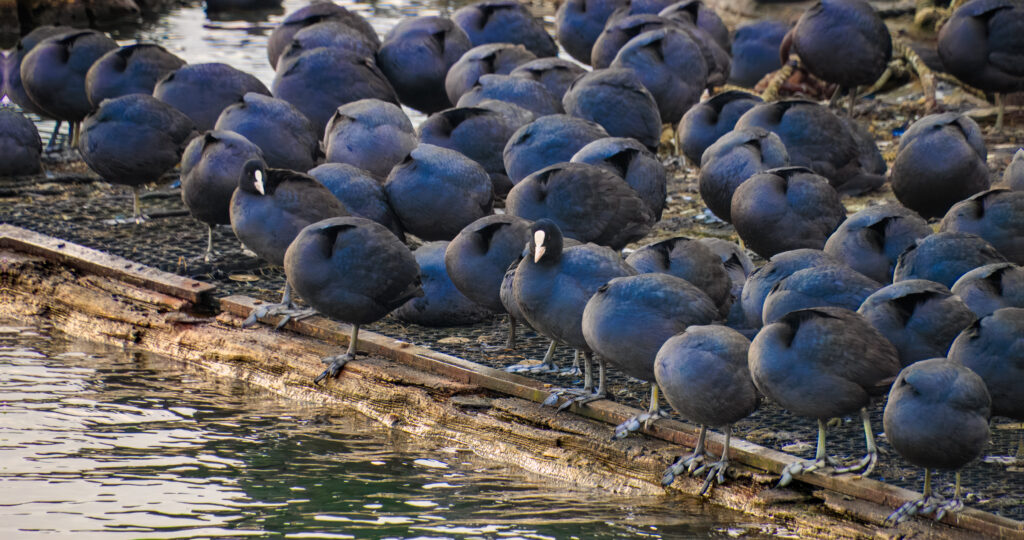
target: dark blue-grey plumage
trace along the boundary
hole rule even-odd
[[[563,112],[561,102],[547,90],[546,86],[535,80],[507,75],[490,74],[481,76],[472,89],[462,95],[456,104],[459,107],[467,107],[478,106],[485,100],[495,100],[508,102],[528,110],[539,116],[558,114]]]
[[[555,57],[559,51],[553,39],[547,32],[541,20],[533,16],[525,6],[516,0],[484,0],[460,8],[452,14],[452,20],[464,30],[474,46],[491,43],[510,43],[522,45],[537,57]]]
[[[482,321],[492,316],[493,312],[469,299],[456,288],[447,272],[445,264],[445,254],[449,241],[435,241],[426,243],[415,250],[413,254],[419,267],[423,296],[411,299],[394,311],[394,316],[400,320],[420,325],[438,327],[465,325]]]
[[[490,178],[486,171],[474,161],[453,150],[427,144],[420,144],[401,162],[392,169],[384,186],[389,201],[400,221],[404,230],[424,240],[451,240],[467,225],[492,212],[493,190]]]
[[[775,285],[787,277],[800,270],[814,266],[828,264],[841,264],[839,261],[822,251],[813,249],[799,249],[778,254],[761,267],[749,274],[742,290],[741,300],[748,327],[753,328],[760,328],[763,323],[763,306],[767,296]]]
[[[190,117],[200,131],[213,129],[219,116],[223,109],[242,99],[244,95],[251,92],[266,95],[271,94],[267,87],[254,76],[222,63],[187,64],[163,77],[156,85],[153,91],[153,96],[173,106]]]
[[[689,109],[699,101],[707,82],[708,68],[701,49],[696,41],[683,31],[669,28],[646,31],[627,42],[618,52],[609,67],[632,69],[654,98],[657,105],[662,123],[676,124]]]
[[[495,312],[506,311],[500,295],[502,283],[510,266],[520,258],[524,247],[528,242],[531,222],[513,215],[500,214],[483,217],[466,226],[447,246],[445,256],[445,265],[449,276],[456,288],[471,300]]]
[[[667,192],[667,173],[665,167],[655,154],[634,139],[610,137],[596,140],[586,145],[573,155],[570,162],[585,163],[602,167],[620,176],[646,203],[654,216],[655,221],[660,220],[666,204]]]
[[[230,223],[230,208],[232,196],[239,183],[245,163],[251,160],[262,160],[262,153],[261,149],[243,136],[231,131],[209,131],[201,136],[193,139],[187,146],[181,159],[181,192],[182,200],[192,216],[209,225],[225,225]]]
[[[881,288],[882,284],[859,273],[845,265],[825,265],[814,266],[797,271],[776,284],[769,292],[764,301],[762,312],[763,323],[767,325],[778,320],[788,313],[801,309],[817,307],[839,307],[856,311],[866,299]]]
[[[327,122],[324,135],[325,162],[346,163],[368,171],[382,178],[386,178],[392,168],[407,156],[417,145],[416,135],[411,122],[402,109],[394,103],[375,99],[361,99],[338,107]]]
[[[103,100],[133,93],[152,94],[156,83],[165,76],[183,66],[186,62],[159,45],[151,43],[137,43],[109,51],[93,63],[86,74],[85,87],[88,98],[93,107],[98,107]]]
[[[404,104],[428,114],[451,107],[455,104],[448,97],[445,90],[445,78],[448,71],[472,46],[467,34],[450,19],[432,16],[403,19],[386,34],[377,56],[380,68],[394,87],[399,100]]]
[[[516,67],[536,59],[536,56],[523,46],[510,43],[490,43],[488,44],[478,44],[461,56],[451,67],[446,74],[444,84],[446,93],[451,103],[457,103],[461,97],[472,89],[483,75],[490,74],[510,74]]]
[[[324,133],[327,124],[339,106],[365,99],[376,99],[397,104],[398,98],[396,91],[373,59],[344,49],[333,49],[320,47],[288,58],[282,58],[272,83],[273,95],[292,104],[308,118],[318,134]]]
[[[587,71],[576,63],[557,57],[546,57],[529,61],[516,67],[509,75],[518,77],[529,78],[540,82],[560,101],[573,81]]]
[[[846,211],[839,199],[839,195],[826,179],[802,167],[786,167],[766,171],[753,176],[742,183],[733,194],[730,210],[730,217],[737,233],[748,248],[766,258],[785,251],[803,248],[821,249],[828,238],[845,218]]]
[[[361,16],[329,1],[313,2],[288,15],[273,31],[267,41],[267,52],[269,64],[276,69],[279,58],[298,32],[310,26],[325,22],[339,23],[346,26],[359,33],[376,49],[380,47],[380,41],[373,27]]]
[[[1024,264],[1024,192],[1005,189],[992,189],[974,195],[954,205],[946,214],[940,224],[939,230],[974,234],[980,236],[991,244],[1010,261],[1019,265]]]
[[[492,110],[479,107],[466,107],[449,109],[433,114],[419,126],[419,137],[421,142],[455,150],[479,163],[490,175],[494,192],[496,197],[504,198],[513,185],[506,172],[502,153],[506,145],[516,130],[523,126],[528,117],[515,117]]]
[[[1024,308],[1024,268],[1010,263],[995,263],[976,268],[966,273],[958,279],[950,289],[955,294],[961,298],[977,317],[984,317],[999,309],[1006,307]]]
[[[735,128],[761,127],[777,134],[786,146],[792,164],[807,167],[826,178],[840,192],[846,194],[860,194],[877,188],[884,183],[884,161],[879,159],[879,152],[873,141],[864,140],[864,132],[852,128],[824,105],[802,100],[784,100],[776,102],[760,104],[752,108],[737,121]]]
[[[282,168],[300,171],[305,171],[315,166],[322,154],[319,144],[320,134],[315,132],[313,126],[305,116],[287,101],[256,93],[247,93],[237,102],[223,109],[216,122],[215,129],[233,131],[245,137],[261,149],[266,166],[272,168]]]
[[[731,48],[732,61],[729,82],[747,88],[754,88],[764,76],[781,68],[782,64],[779,55],[779,49],[784,37],[791,27],[782,21],[770,20],[762,20],[739,26],[735,31]]]
[[[931,234],[932,230],[925,220],[912,211],[898,204],[884,204],[868,207],[847,218],[826,241],[824,251],[833,256],[860,273],[882,283],[891,282],[897,259],[902,252],[918,240]]]
[[[603,127],[610,136],[634,138],[655,152],[660,141],[661,123],[657,105],[653,97],[633,70],[621,68],[610,68],[592,71],[575,80],[561,101],[567,114],[595,122]]]
[[[627,244],[645,236],[654,224],[654,216],[644,201],[625,181],[615,174],[597,166],[580,163],[560,163],[540,170],[524,179],[509,192],[506,201],[506,212],[530,220],[548,219],[559,227],[561,233],[582,242],[591,242],[620,250]]]
[[[926,280],[915,279],[898,282],[880,289],[865,300],[858,311],[899,350],[901,365],[906,366],[921,360],[945,356],[952,342],[961,331],[975,321],[976,316],[961,299],[941,284]]]
[[[7,176],[30,175],[40,173],[42,169],[40,159],[42,151],[42,143],[37,129],[32,121],[10,106],[0,106],[0,157],[0,176]]]
[[[1018,420],[1024,420],[1024,309],[1017,307],[1007,307],[994,311],[964,330],[953,342],[948,353],[949,360],[959,362],[976,373],[984,380],[991,398],[992,414]]]
[[[86,74],[94,62],[109,51],[117,48],[116,42],[101,32],[86,29],[56,34],[41,41],[22,57],[20,69],[21,82],[25,92],[32,102],[50,117],[69,122],[80,122],[94,107],[89,101],[85,86]]]
[[[956,232],[939,232],[926,237],[906,249],[898,258],[893,277],[894,282],[910,279],[926,279],[951,287],[959,278],[972,269],[992,263],[1006,262],[1006,258],[985,240],[975,235]]]
[[[652,243],[637,249],[626,258],[626,262],[641,273],[665,273],[684,279],[705,293],[723,313],[727,313],[731,302],[732,281],[720,257],[702,242],[685,237],[676,237]]]
[[[599,139],[605,138],[610,135],[597,123],[566,115],[549,115],[538,118],[532,122],[521,127],[512,135],[503,151],[503,160],[508,176],[515,185],[527,176],[548,166],[569,161],[575,153],[588,144]]]
[[[397,217],[391,208],[382,185],[383,180],[369,172],[349,164],[335,163],[326,163],[309,170],[308,174],[327,187],[336,198],[341,201],[351,215],[372,220],[391,230],[400,240],[405,241],[405,235]]]
[[[989,188],[990,183],[988,166],[986,162],[987,152],[980,129],[972,119],[957,113],[942,113],[925,116],[910,126],[900,139],[899,150],[890,174],[893,192],[900,203],[927,218],[943,216],[954,204],[972,195]]]
[[[232,229],[241,242],[260,257],[277,266],[283,266],[286,250],[299,233],[308,225],[329,218],[347,216],[348,212],[342,203],[324,186],[312,177],[302,173],[283,169],[266,169],[260,161],[250,160],[244,164],[237,187],[231,199],[230,212]]]
[[[703,201],[716,216],[727,222],[731,221],[731,205],[734,192],[744,181],[758,173],[789,165],[789,156],[781,139],[776,134],[761,128],[736,129],[724,135],[705,150],[699,161],[700,167],[698,186]]]
[[[560,5],[556,13],[555,23],[557,40],[572,57],[585,64],[591,64],[591,52],[595,42],[602,31],[610,15],[618,8],[629,4],[629,0],[567,0]]]
[[[704,151],[723,136],[732,131],[738,119],[748,110],[763,101],[759,96],[741,91],[733,90],[717,94],[706,101],[695,105],[686,112],[679,123],[676,136],[682,152],[693,164],[701,164]]]

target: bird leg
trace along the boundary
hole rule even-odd
[[[843,90],[843,86],[837,86],[834,92],[829,101],[829,107],[833,108],[837,107]]]
[[[513,350],[516,348],[517,329],[517,322],[515,318],[510,313],[508,316],[508,323],[509,329],[508,338],[506,344],[506,349]]]
[[[148,216],[142,215],[140,197],[142,187],[137,185],[132,187],[133,193],[133,219],[135,224],[138,225],[149,219]]]
[[[699,493],[702,496],[706,494],[713,483],[720,485],[724,484],[726,479],[726,472],[728,468],[728,456],[730,444],[732,425],[728,425],[725,429],[725,442],[720,460],[711,464],[703,465],[693,472],[694,475],[699,474],[706,467],[707,475]]]
[[[964,508],[961,496],[961,473],[957,471],[955,477],[955,490],[953,500],[948,500],[939,494],[933,492],[931,482],[931,470],[926,468],[922,498],[908,502],[903,505],[887,517],[885,523],[890,526],[898,524],[915,515],[932,515],[935,520],[939,521],[949,513],[954,513]]]
[[[607,398],[605,386],[606,378],[605,360],[598,356],[599,374],[598,390],[593,390],[592,356],[591,352],[583,352],[584,372],[584,385],[581,390],[569,389],[560,389],[548,396],[542,404],[554,406],[562,395],[571,394],[577,396],[562,403],[557,408],[556,413],[566,409],[574,404],[581,406],[594,401]]]
[[[52,134],[51,135],[45,149],[48,152],[56,150],[57,146],[57,141],[60,135],[60,130],[62,122],[61,120],[57,120]],[[70,123],[69,126],[69,140],[71,135],[70,130]]]
[[[79,142],[81,127],[81,121],[77,122],[71,122],[70,127],[71,145],[72,149],[77,149]]]
[[[994,133],[1001,134],[1003,130],[1003,125],[1005,110],[1005,106],[1002,94],[1000,93],[995,93],[995,101],[997,108],[997,116],[995,124],[993,127]]]
[[[854,109],[858,95],[858,87],[854,87],[850,89],[850,96],[849,107],[847,113],[847,118],[854,118]]]
[[[213,249],[214,239],[214,231],[215,225],[211,224],[208,224],[207,246],[206,250],[202,259],[204,263],[211,263],[214,258],[215,253]]]
[[[329,377],[336,378],[344,367],[348,362],[356,359],[358,335],[360,325],[354,324],[352,328],[349,345],[345,354],[326,357],[322,359],[323,364],[329,364],[327,369],[314,379],[314,384],[319,385],[321,381]]]
[[[563,374],[574,376],[578,376],[582,374],[580,366],[580,354],[579,350],[574,350],[574,354],[573,365],[569,368],[562,371]]]
[[[797,461],[786,466],[782,471],[778,487],[783,487],[791,483],[795,475],[806,473],[825,468],[832,464],[826,453],[826,428],[824,420],[818,419],[818,436],[816,452],[814,460],[808,461]]]
[[[543,373],[550,373],[558,371],[557,365],[554,362],[553,358],[557,343],[555,340],[551,340],[549,346],[541,363],[537,365],[532,365],[528,366],[518,365],[509,366],[505,371],[512,372]]]
[[[291,285],[286,281],[284,291],[281,302],[276,304],[264,304],[254,309],[246,319],[241,323],[243,328],[252,326],[265,317],[272,315],[282,315],[281,319],[275,327],[275,331],[281,329],[289,322],[293,320],[298,321],[317,314],[313,308],[299,309],[293,304],[291,296]]]
[[[683,475],[684,471],[690,474],[696,474],[705,468],[704,462],[706,453],[705,444],[707,429],[707,425],[701,425],[701,429],[693,453],[687,456],[681,457],[666,470],[662,479],[662,485],[667,486],[671,484],[677,476]]]
[[[866,455],[857,462],[849,466],[837,466],[834,472],[837,474],[851,472],[860,472],[861,476],[868,476],[872,471],[877,463],[878,457],[878,452],[871,426],[869,413],[866,408],[862,408],[860,413],[864,428],[867,451]]]
[[[620,439],[626,437],[630,433],[639,430],[642,424],[645,429],[649,428],[649,423],[666,415],[658,408],[659,396],[659,389],[656,382],[650,382],[651,390],[649,407],[646,412],[633,416],[615,427],[612,440]]]

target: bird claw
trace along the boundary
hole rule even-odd
[[[615,427],[615,430],[611,440],[622,439],[632,432],[638,431],[642,425],[646,429],[652,421],[666,416],[660,409],[654,412],[645,412],[630,418]]]
[[[843,466],[830,458],[830,462],[835,468],[835,474],[859,472],[861,476],[868,476],[876,466],[878,458],[877,452],[869,452],[857,462],[848,466]]]
[[[827,458],[822,458],[811,461],[800,461],[791,463],[784,468],[781,474],[780,480],[776,487],[784,487],[791,483],[795,476],[808,473],[817,470],[825,469],[829,467],[829,462]]]
[[[546,398],[542,404],[546,406],[553,406],[558,403],[561,397],[568,394],[575,396],[563,402],[557,407],[556,412],[564,411],[573,405],[582,406],[588,403],[607,398],[606,394],[591,393],[589,390],[581,390],[561,389],[555,391]]]
[[[541,363],[534,365],[526,365],[518,364],[506,367],[504,371],[512,373],[523,373],[540,374],[557,373],[560,371],[554,363]]]
[[[355,360],[355,355],[348,353],[345,354],[326,357],[322,359],[323,363],[328,364],[328,367],[319,375],[314,380],[314,384],[319,385],[325,378],[337,378],[344,367],[349,361]]]
[[[724,484],[726,479],[726,472],[728,468],[728,461],[724,460],[719,461],[702,467],[693,473],[698,475],[698,471],[706,468],[708,472],[704,482],[698,495],[705,496],[712,484],[716,483],[720,485]]]
[[[939,495],[933,494],[925,497],[905,503],[886,518],[885,523],[888,526],[896,525],[916,515],[932,515],[935,521],[940,521],[948,514],[960,511],[963,507],[962,499],[956,498],[949,500]]]
[[[306,309],[298,309],[292,306],[278,303],[276,304],[264,304],[252,310],[249,315],[242,323],[243,328],[251,327],[264,318],[273,315],[280,315],[282,318],[275,327],[275,331],[283,328],[288,322],[301,320],[312,316],[316,314],[315,310],[310,308]]]
[[[704,468],[705,453],[701,451],[697,451],[687,456],[681,457],[674,463],[666,469],[662,479],[662,485],[667,486],[671,484],[677,476],[681,476],[684,472],[687,474],[699,474]]]

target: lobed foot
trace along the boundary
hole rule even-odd
[[[868,453],[855,463],[851,465],[844,466],[830,459],[830,461],[835,467],[835,474],[850,473],[860,473],[861,476],[867,476],[872,472],[876,465],[878,460],[878,453],[876,451]]]
[[[639,430],[641,426],[646,427],[653,421],[667,416],[666,412],[662,410],[658,410],[653,412],[645,412],[632,417],[615,427],[614,433],[611,440],[623,439],[630,434],[628,433],[634,432]]]
[[[581,406],[591,402],[607,398],[606,393],[594,393],[587,389],[558,389],[547,397],[541,404],[545,406],[557,406],[556,412],[560,412],[569,408],[574,404]],[[566,396],[573,396],[560,403],[561,398]]]
[[[282,318],[275,327],[275,331],[281,329],[289,322],[293,320],[297,321],[307,318],[316,314],[316,310],[309,308],[305,309],[301,309],[281,303],[275,304],[265,304],[260,306],[253,310],[247,318],[242,323],[242,328],[247,328],[254,325],[262,319],[268,316],[275,315],[282,316]]]
[[[328,368],[314,379],[314,384],[319,385],[321,381],[329,377],[332,378],[337,378],[344,367],[349,361],[355,360],[355,355],[350,353],[344,353],[346,354],[326,357],[322,359],[323,363],[328,364]]]
[[[703,468],[708,471],[704,482],[700,490],[699,495],[703,496],[707,493],[713,483],[720,485],[724,484],[726,480],[726,472],[728,469],[728,460],[721,460],[714,463],[699,468],[693,472],[694,475],[699,474]]]
[[[936,521],[940,521],[945,515],[960,511],[963,507],[962,499],[956,498],[950,500],[940,495],[933,494],[917,500],[906,503],[886,518],[886,525],[890,526],[898,524],[915,515],[932,515]]]
[[[661,481],[663,486],[669,486],[674,481],[676,477],[685,474],[697,474],[705,468],[705,452],[699,449],[687,456],[681,457],[666,470]]]
[[[777,487],[784,487],[790,484],[796,475],[807,473],[828,468],[835,463],[831,458],[819,458],[814,460],[800,461],[789,464],[783,470]]]
[[[553,363],[542,363],[535,365],[525,365],[519,364],[507,367],[505,370],[511,373],[523,373],[538,374],[559,373],[560,369]]]

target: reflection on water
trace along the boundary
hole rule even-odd
[[[271,535],[292,538],[539,538],[700,537],[760,533],[763,525],[742,522],[743,517],[683,498],[625,497],[555,485],[552,481],[482,459],[458,448],[430,446],[354,414],[286,400],[237,381],[220,379],[172,361],[136,352],[128,353],[50,338],[34,328],[0,327],[0,539],[74,533],[74,538],[181,538]]]

